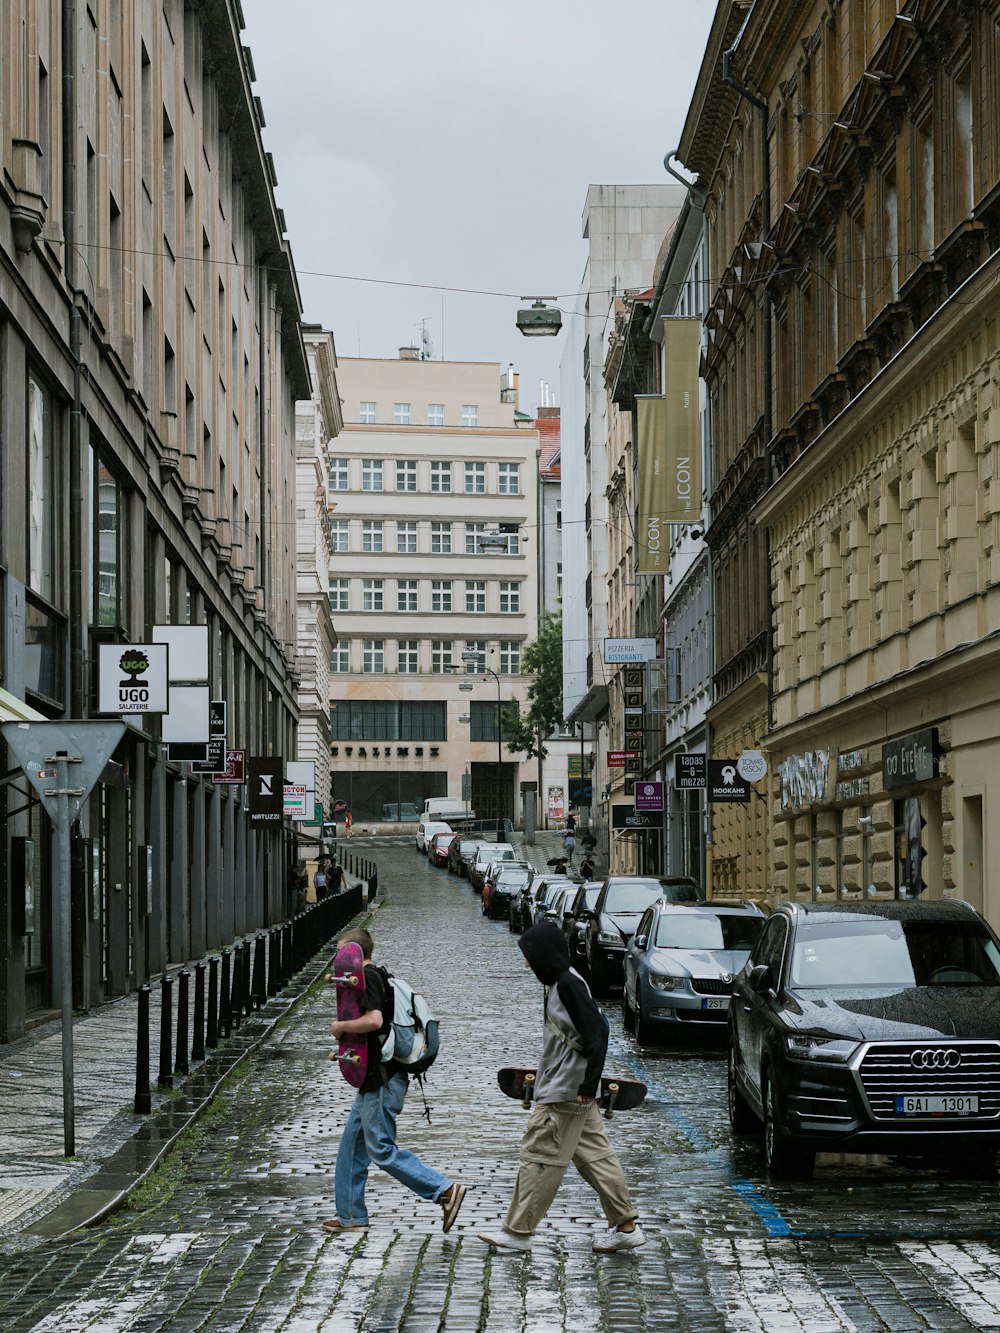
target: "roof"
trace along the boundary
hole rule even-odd
[[[560,469],[561,441],[561,423],[559,417],[540,416],[535,419],[534,424],[539,433],[539,446],[540,450],[539,465],[540,472],[558,476]]]

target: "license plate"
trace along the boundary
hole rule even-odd
[[[979,1100],[977,1095],[931,1095],[917,1096],[895,1095],[895,1110],[897,1114],[908,1115],[960,1115],[979,1114]]]
[[[702,1010],[721,1010],[728,1009],[729,1005],[729,997],[707,997],[702,999],[701,1006]]]

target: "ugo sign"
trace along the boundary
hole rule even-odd
[[[102,713],[168,713],[168,645],[155,643],[135,645],[99,645],[98,666],[99,677],[98,700],[98,711]]]

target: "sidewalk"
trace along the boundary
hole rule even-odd
[[[210,1099],[222,1078],[271,1031],[275,1023],[308,989],[328,959],[322,948],[281,993],[242,1021],[242,1026],[186,1075],[174,1074],[174,1090],[163,1092],[156,1088],[161,991],[156,977],[150,993],[150,1074],[152,1109],[150,1115],[135,1115],[137,992],[115,1000],[73,1021],[75,1157],[65,1158],[62,1074],[62,1028],[55,1018],[0,1050],[0,1241],[26,1229],[53,1236],[71,1230],[108,1211],[141,1178]],[[189,1051],[193,1029],[193,1003],[189,1015]],[[191,971],[197,959],[184,964]],[[173,1026],[176,1041],[176,1009]]]

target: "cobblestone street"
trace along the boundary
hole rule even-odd
[[[589,1242],[601,1219],[590,1191],[571,1170],[529,1256],[492,1254],[475,1233],[500,1221],[510,1196],[525,1114],[495,1087],[500,1065],[532,1063],[540,1043],[541,994],[504,922],[485,922],[468,883],[431,868],[406,843],[374,846],[382,897],[372,922],[377,958],[425,993],[442,1021],[442,1053],[429,1078],[432,1124],[422,1119],[419,1092],[413,1087],[400,1122],[400,1141],[471,1187],[454,1232],[442,1236],[439,1211],[375,1171],[368,1186],[372,1231],[353,1242],[324,1235],[319,1222],[332,1215],[332,1165],[352,1093],[327,1057],[334,993],[326,988],[303,1001],[240,1072],[127,1209],[99,1228],[58,1242],[20,1241],[8,1249],[0,1278],[0,1327],[7,1331],[281,1330],[285,1333],[423,1330],[648,1330],[733,1331],[964,1330],[1000,1328],[1000,1189],[995,1181],[967,1180],[925,1165],[821,1158],[814,1182],[769,1183],[754,1139],[733,1145],[726,1116],[723,1048],[644,1051],[622,1031],[619,1007],[611,1002],[611,1069],[646,1080],[651,1096],[641,1110],[615,1116],[609,1127],[633,1188],[649,1243],[628,1255],[595,1256]]]

